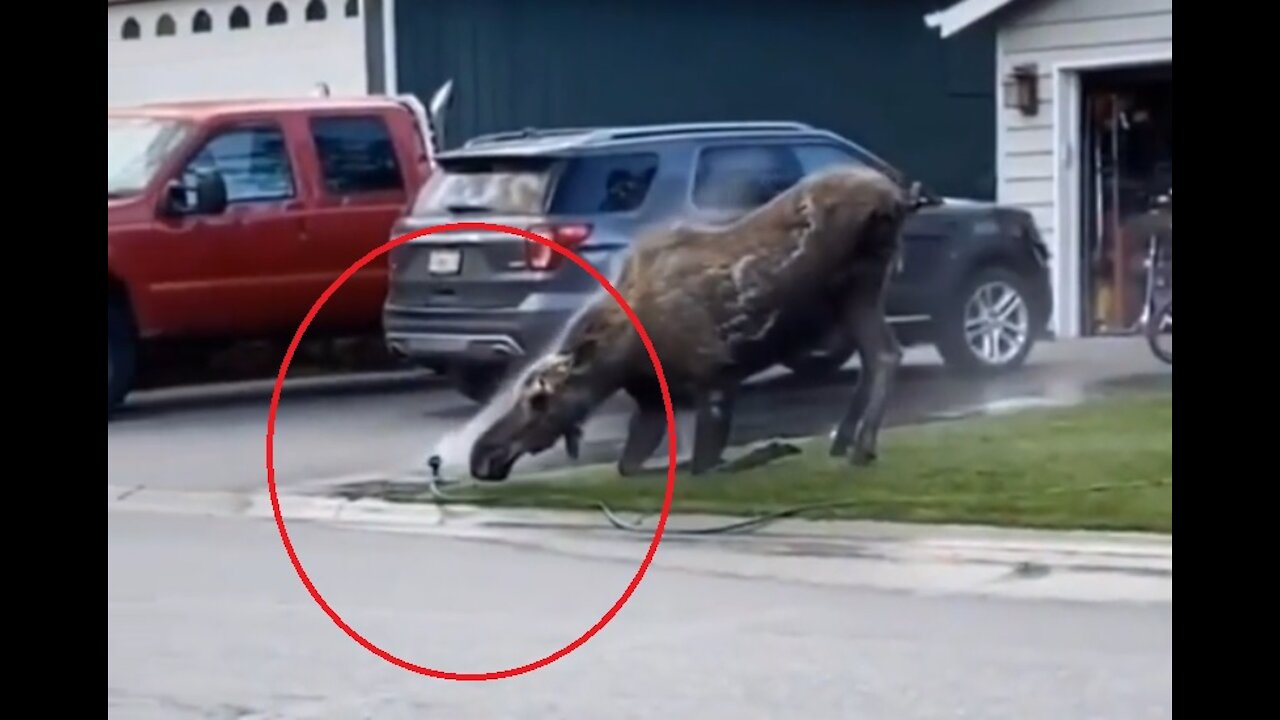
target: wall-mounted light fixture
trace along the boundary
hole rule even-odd
[[[1016,65],[1005,79],[1003,85],[1003,101],[1004,107],[1019,110],[1023,115],[1033,116],[1038,112],[1039,102],[1038,87],[1039,75],[1036,65],[1032,64]]]

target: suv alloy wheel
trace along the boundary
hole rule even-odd
[[[1002,267],[985,267],[970,275],[962,285],[960,292],[939,316],[937,347],[947,365],[956,370],[969,373],[1001,372],[1018,368],[1024,363],[1034,344],[1033,323],[1034,314],[1024,280],[1016,274]]]

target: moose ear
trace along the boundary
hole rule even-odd
[[[576,461],[579,457],[582,432],[581,427],[574,426],[564,433],[565,450],[568,457],[572,460]]]

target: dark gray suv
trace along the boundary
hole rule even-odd
[[[863,147],[833,133],[795,122],[742,122],[579,129],[530,130],[481,136],[437,157],[439,167],[392,233],[396,235],[447,222],[476,221],[526,228],[574,250],[607,277],[614,278],[630,242],[643,229],[675,216],[703,223],[727,222],[759,206],[806,175],[838,162],[875,166],[905,184],[904,174]],[[543,246],[501,233],[452,232],[417,238],[390,252],[390,285],[384,312],[384,332],[392,353],[452,376],[460,392],[480,402],[493,392],[511,368],[546,350],[572,315],[600,288],[588,274]],[[902,344],[934,343],[950,367],[964,371],[1000,370],[1019,366],[1045,331],[1052,308],[1047,251],[1027,211],[974,201],[958,201],[930,196],[933,203],[912,217],[905,230],[905,252],[890,288],[889,311]],[[845,336],[833,336],[827,344],[789,367],[800,374],[824,374],[843,366],[856,350]]]

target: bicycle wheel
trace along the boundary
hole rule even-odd
[[[1170,299],[1159,307],[1152,316],[1145,329],[1146,338],[1151,351],[1156,357],[1167,364],[1172,365],[1172,300]]]

